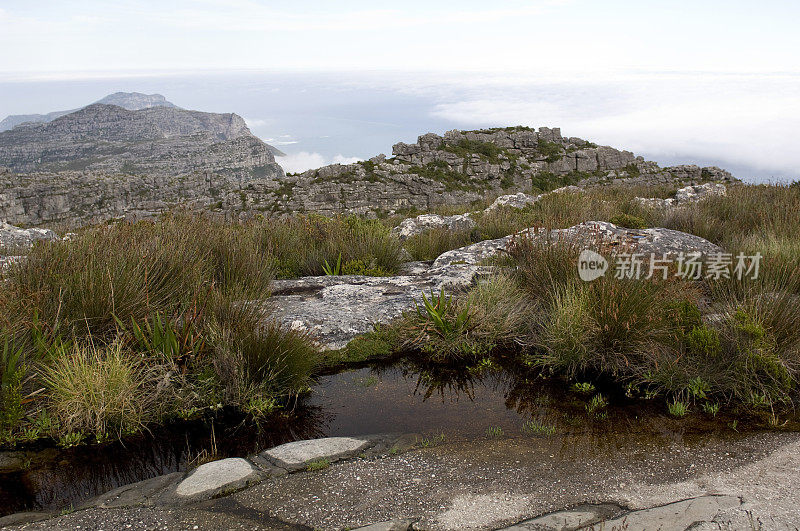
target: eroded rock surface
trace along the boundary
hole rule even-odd
[[[251,463],[241,458],[228,458],[204,464],[197,468],[185,479],[178,484],[175,492],[178,496],[195,498],[200,497],[210,498],[221,491],[244,487],[249,481],[253,481],[258,477],[258,473]]]
[[[645,206],[656,208],[666,208],[687,205],[707,198],[713,196],[723,196],[727,194],[727,187],[721,183],[712,182],[699,185],[692,185],[679,189],[676,193],[674,198],[668,198],[664,199],[658,198],[636,198],[636,201]]]
[[[287,280],[279,280],[274,283],[273,295],[267,302],[280,322],[293,328],[308,331],[318,342],[322,349],[340,349],[356,336],[372,330],[376,323],[386,323],[400,316],[404,311],[413,310],[422,293],[436,292],[443,288],[451,292],[467,289],[481,271],[480,267],[468,266],[437,268],[416,264],[411,274],[392,277],[340,276],[309,277]]]
[[[472,229],[476,226],[476,222],[471,218],[469,214],[462,214],[450,216],[442,216],[435,214],[425,214],[412,218],[407,218],[391,231],[402,240],[431,229],[444,229],[456,232],[467,231]]]
[[[0,221],[0,255],[3,248],[17,250],[22,250],[29,249],[37,241],[50,241],[57,240],[58,236],[52,230],[40,228],[23,229],[11,225],[3,221]]]

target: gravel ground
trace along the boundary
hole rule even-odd
[[[800,520],[800,433],[758,433],[734,437],[681,437],[670,443],[653,443],[632,433],[627,437],[589,441],[580,436],[489,439],[450,443],[383,458],[356,458],[318,471],[297,473],[272,479],[228,497],[181,508],[90,509],[19,527],[23,529],[78,529],[85,530],[150,529],[345,529],[396,518],[415,518],[419,529],[492,529],[582,503],[613,503],[628,509],[641,509],[706,494],[728,494],[742,497],[743,505],[720,515],[707,529],[793,529]]]

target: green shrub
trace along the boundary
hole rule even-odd
[[[472,236],[471,231],[451,231],[445,228],[433,228],[414,235],[408,238],[404,243],[405,248],[415,260],[426,261],[435,259],[444,252],[471,244],[472,242]]]
[[[618,226],[630,229],[644,229],[648,226],[646,221],[640,217],[628,214],[619,214],[610,218],[610,222]]]
[[[15,428],[23,416],[22,395],[22,387],[26,372],[22,349],[14,343],[13,339],[6,335],[2,340],[0,347],[0,433],[9,432]]]
[[[158,404],[155,382],[156,367],[145,368],[135,356],[124,351],[120,341],[103,348],[90,343],[61,351],[42,369],[42,379],[48,394],[48,406],[65,432],[87,431],[99,434],[115,433],[120,434],[139,429],[148,421],[154,420],[153,407]]]
[[[394,273],[402,261],[401,254],[402,247],[398,239],[390,233],[390,228],[377,220],[367,220],[354,216],[339,216],[332,218],[312,215],[308,216],[298,216],[277,220],[265,220],[255,223],[254,227],[263,245],[269,249],[270,259],[278,277],[287,278],[325,274],[324,265],[326,261],[333,267],[340,259],[342,264],[361,262],[366,265],[365,271],[386,274]]]

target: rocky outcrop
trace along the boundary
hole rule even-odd
[[[56,233],[51,230],[38,228],[22,229],[11,225],[3,221],[0,221],[0,255],[2,255],[4,249],[19,250],[24,250],[32,247],[35,242],[40,241],[51,241],[59,239]]]
[[[313,212],[328,215],[344,212],[369,216],[406,210],[429,211],[440,205],[463,205],[503,196],[515,196],[501,201],[517,202],[534,201],[535,195],[519,196],[532,190],[630,184],[696,184],[698,179],[734,180],[727,172],[713,168],[680,167],[664,169],[629,152],[596,145],[582,139],[562,137],[559,129],[519,127],[476,131],[451,131],[443,135],[423,134],[415,144],[396,144],[391,159],[381,155],[356,164],[327,166],[298,174],[283,175],[267,145],[251,135],[237,115],[217,115],[159,107],[134,112],[111,106],[95,105],[46,124],[21,126],[0,134],[0,165],[13,165],[17,170],[0,174],[0,219],[33,225],[67,222],[82,224],[129,215],[146,215],[181,203],[196,208],[209,208],[236,216]],[[49,144],[46,153],[37,141],[46,131]],[[34,168],[37,172],[19,175]]]
[[[435,214],[424,214],[413,218],[408,218],[404,220],[396,227],[392,231],[400,240],[404,240],[410,237],[432,229],[444,229],[456,232],[467,231],[472,229],[476,226],[476,222],[471,218],[469,214],[462,214],[450,216],[443,216]]]
[[[704,199],[713,196],[723,196],[727,194],[727,188],[723,183],[712,182],[699,185],[691,185],[677,190],[675,197],[663,199],[659,198],[636,198],[636,201],[641,205],[653,208],[666,208],[687,205]]]
[[[283,176],[268,146],[251,134],[242,118],[234,114],[218,114],[163,107],[155,107],[134,111],[111,105],[95,104],[47,123],[21,125],[11,130],[0,133],[0,163],[16,172],[49,172],[73,170],[155,176],[180,175],[195,172],[247,173],[254,168],[263,168],[268,176],[275,178]]]
[[[491,267],[484,265],[485,261],[505,249],[513,239],[526,236],[546,244],[558,242],[572,242],[576,245],[622,252],[675,256],[679,253],[699,252],[707,256],[722,251],[719,247],[697,236],[663,228],[640,230],[623,229],[610,223],[591,221],[566,229],[547,230],[541,229],[527,229],[517,234],[493,240],[487,240],[441,254],[432,264],[416,263],[407,266],[403,275],[391,277],[337,276],[310,277],[275,281],[273,295],[268,302],[271,316],[286,326],[308,332],[323,350],[340,349],[356,336],[371,331],[375,324],[389,322],[408,311],[413,311],[420,302],[422,293],[437,292],[441,289],[453,293],[466,290],[491,272]]]
[[[130,110],[137,110],[159,106],[176,108],[174,104],[166,100],[165,96],[158,94],[150,94],[117,92],[109,95],[96,102],[101,104],[114,105]],[[77,111],[77,109],[62,111],[56,111],[44,114],[11,115],[0,121],[0,132],[10,129],[20,124],[28,122],[39,123],[46,123],[60,117]]]

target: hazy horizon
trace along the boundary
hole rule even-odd
[[[797,180],[800,154],[794,147],[793,131],[800,127],[800,100],[794,95],[800,82],[800,75],[743,76],[731,74],[630,73],[611,77],[586,79],[562,74],[540,79],[504,74],[487,75],[392,72],[311,73],[285,72],[229,72],[205,74],[35,81],[0,81],[0,118],[10,114],[44,113],[81,107],[117,91],[159,93],[180,107],[211,112],[234,112],[244,117],[254,134],[288,154],[279,160],[287,171],[299,171],[337,162],[348,162],[390,152],[394,142],[414,142],[417,136],[428,132],[443,133],[447,130],[516,125],[560,127],[564,136],[576,136],[636,153],[664,165],[682,164],[717,165],[748,181]]]
[[[396,141],[412,142],[422,133],[511,125],[562,127],[562,133],[629,150],[664,165],[680,163],[721,166],[751,182],[799,178],[800,156],[793,137],[800,126],[800,37],[794,26],[800,14],[800,3],[783,0],[767,0],[756,5],[744,0],[666,3],[574,0],[509,0],[499,5],[475,0],[395,3],[359,0],[336,4],[315,0],[282,3],[262,0],[178,0],[167,5],[151,0],[104,3],[98,0],[29,2],[8,0],[0,8],[0,46],[11,52],[0,55],[0,118],[10,114],[44,113],[81,107],[115,91],[159,93],[183,108],[242,114],[255,134],[289,154],[282,162],[290,171],[389,152]]]

